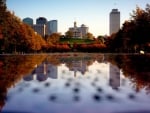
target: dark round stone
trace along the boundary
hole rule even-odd
[[[130,99],[135,99],[135,95],[133,94],[129,94],[128,97]]]
[[[74,96],[73,99],[75,101],[80,101],[80,97],[78,96]]]
[[[68,82],[66,82],[65,85],[67,87],[69,87],[71,84]]]
[[[107,97],[106,98],[109,100],[114,100],[114,96],[110,94],[105,96]]]
[[[94,96],[93,94],[93,99],[96,101],[100,101],[101,100],[101,96],[97,94],[95,94]]]
[[[54,101],[58,98],[54,95],[51,95],[49,99],[49,100]]]
[[[33,90],[34,93],[38,93],[40,90],[41,89],[35,88]]]
[[[74,88],[73,91],[75,93],[79,93],[80,91],[80,89],[78,88]]]
[[[50,85],[50,83],[48,82],[44,84],[45,87],[49,87]]]
[[[98,86],[97,91],[101,93],[102,91],[103,93],[103,90],[100,86],[99,88]]]

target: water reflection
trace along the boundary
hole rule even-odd
[[[22,78],[26,81],[30,81],[34,79],[35,81],[35,79],[39,81],[43,81],[47,80],[48,77],[53,79],[57,79],[57,74],[58,70],[57,66],[54,65],[49,63],[46,61],[43,62],[43,63],[35,67],[35,68],[32,72],[32,73]]]
[[[120,70],[117,66],[110,63],[110,65],[109,69],[110,67],[109,72],[109,77],[110,75],[109,82],[110,86],[114,89],[118,89],[120,85]]]
[[[5,55],[0,57],[0,111],[4,108],[2,107],[9,105],[8,99],[9,101],[8,91],[15,93],[15,88],[19,87],[17,90],[21,91],[25,88],[17,84],[22,84],[31,83],[30,86],[31,88],[36,85],[38,86],[34,88],[33,87],[32,92],[37,93],[41,91],[41,83],[44,83],[44,86],[49,88],[52,87],[52,89],[47,90],[43,88],[43,94],[47,94],[50,90],[52,92],[46,96],[48,96],[48,100],[56,102],[59,94],[66,95],[61,100],[66,102],[73,91],[73,97],[72,95],[74,101],[80,101],[84,98],[89,96],[92,94],[92,98],[97,101],[101,101],[107,99],[109,104],[103,108],[109,107],[114,110],[109,103],[117,98],[121,98],[124,97],[120,93],[127,94],[127,99],[134,99],[138,97],[135,96],[135,92],[142,92],[142,95],[138,96],[146,95],[150,93],[150,54],[144,55],[125,55],[127,54],[122,55],[102,54],[54,54],[52,55],[28,55],[14,56],[16,55],[8,56]],[[86,104],[88,104],[92,107],[94,107],[94,102],[92,106],[90,103],[88,103],[92,100],[86,99]],[[64,89],[63,86],[72,88],[72,90]],[[120,89],[122,90],[119,94],[113,91],[119,90]],[[148,100],[148,97],[145,96],[145,100]],[[120,103],[122,104],[122,107],[124,107],[124,103]],[[35,81],[39,81],[38,85]],[[146,104],[150,104],[149,100]],[[29,92],[26,90],[25,94]],[[143,107],[147,109],[146,105]],[[5,110],[9,109],[7,106]],[[111,86],[112,90],[108,87]],[[12,102],[15,104],[15,101]],[[54,82],[51,81],[54,80]]]
[[[39,65],[35,67],[35,69],[31,72],[32,73],[22,78],[26,81],[30,81],[33,80],[44,81],[48,79],[49,78],[53,79],[57,79],[58,75],[58,66],[51,64],[51,62],[48,62],[47,59]],[[84,76],[87,71],[88,73],[88,66],[92,65],[95,61],[98,61],[95,59],[91,59],[91,62],[90,59],[86,59],[86,61],[84,58],[76,59],[69,60],[69,58],[65,59],[60,58],[60,61],[64,61],[63,62],[69,70],[70,71],[72,71],[75,78],[77,76],[77,72],[79,72]],[[109,63],[109,84],[113,89],[117,89],[120,85],[120,70],[116,65]],[[104,62],[104,57],[101,59],[101,63],[106,62],[105,60]],[[100,73],[100,72],[98,69],[97,71]],[[64,71],[61,73],[65,73],[65,71]]]

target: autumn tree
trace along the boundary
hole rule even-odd
[[[98,41],[101,43],[105,43],[106,36],[101,36],[101,35],[97,37]]]
[[[92,40],[94,39],[94,37],[92,33],[88,32],[85,37],[86,38]]]
[[[71,31],[67,31],[65,34],[65,38],[72,38],[73,36],[73,32]]]
[[[150,35],[150,5],[147,4],[146,8],[145,9],[145,10],[142,9],[138,7],[137,7],[135,12],[134,10],[132,15],[131,15],[133,20],[135,23],[135,27],[136,33],[134,35],[136,36],[135,41],[135,43],[139,45],[140,49],[142,49],[144,45],[148,42],[150,42],[150,37],[149,39]]]
[[[8,11],[6,5],[5,0],[0,0],[0,34],[0,54],[3,50],[3,52],[11,53],[15,52],[31,52],[35,51],[40,50],[47,45],[46,44],[46,43],[41,36],[35,34],[34,30],[29,26],[25,24],[16,16],[15,16],[14,12],[12,12]]]
[[[59,33],[54,33],[50,35],[47,39],[47,43],[51,45],[51,44],[55,44],[59,42],[61,34]]]
[[[110,38],[109,42],[112,42],[107,44],[109,47],[117,52],[136,52],[142,50],[144,50],[149,47],[150,48],[149,44],[150,44],[150,12],[150,5],[147,5],[145,9],[146,10],[139,8],[141,7],[137,7],[135,11],[134,10],[132,15],[131,13],[131,19],[127,21],[125,21],[121,29],[115,34],[115,38]],[[114,37],[114,35],[113,35],[109,37]],[[121,51],[116,51],[116,50],[120,50]]]
[[[2,14],[2,12],[6,11],[6,0],[0,0],[0,5],[1,11],[0,9],[0,14]]]

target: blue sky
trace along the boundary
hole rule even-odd
[[[141,8],[145,8],[146,4],[150,2],[150,0],[7,0],[7,8],[12,11],[14,11],[16,15],[22,19],[26,17],[30,17],[34,19],[34,23],[37,17],[46,17],[48,21],[49,20],[53,20],[54,19],[58,20],[58,31],[62,33],[63,35],[68,29],[68,28],[73,26],[73,22],[75,21],[77,22],[77,26],[79,26],[83,24],[87,25],[89,28],[89,32],[93,33],[94,36],[109,34],[109,14],[113,7],[114,8],[118,8],[121,13],[121,24],[125,22],[124,21],[129,19],[130,18],[130,14],[136,7],[136,5],[140,6]]]

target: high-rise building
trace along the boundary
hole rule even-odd
[[[47,19],[44,17],[40,17],[36,19],[36,24],[34,25],[33,26],[34,31],[36,32],[43,37],[46,35],[46,29]]]
[[[47,19],[44,17],[40,17],[36,19],[36,24],[39,25],[39,24],[42,25],[40,24],[44,25],[45,24],[46,26],[47,22]]]
[[[47,34],[50,35],[53,33],[57,33],[58,26],[57,23],[58,23],[57,20],[50,20],[52,21],[48,21],[47,24]]]
[[[36,19],[36,24],[33,24],[33,19],[28,17],[26,18],[25,19],[24,17],[23,22],[31,26],[34,30],[34,31],[43,37],[45,37],[47,35],[51,35],[53,33],[57,33],[58,31],[57,32],[58,27],[58,23],[57,20],[46,21],[48,20],[44,17],[40,17]]]
[[[32,26],[35,32],[44,37],[46,34],[46,25],[44,24],[45,25],[39,24],[34,25]]]
[[[25,19],[24,17],[23,22],[31,26],[33,25],[33,19],[28,17],[26,18]]]
[[[118,9],[112,9],[112,11],[110,13],[110,24],[109,22],[110,27],[109,25],[110,31],[109,30],[110,34],[110,35],[119,31],[120,27],[120,11],[119,13]]]

